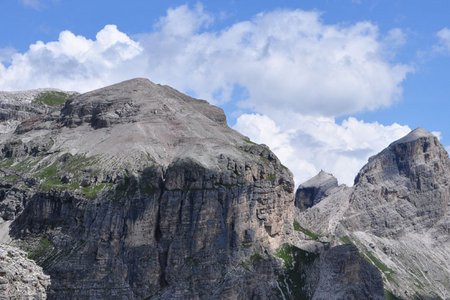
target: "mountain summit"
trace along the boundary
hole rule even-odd
[[[392,143],[385,149],[370,159],[357,175],[354,186],[335,193],[321,200],[319,204],[300,214],[297,218],[302,225],[325,235],[334,235],[357,246],[367,257],[383,271],[386,286],[399,297],[414,298],[450,298],[450,281],[443,279],[449,276],[450,242],[448,235],[450,228],[450,160],[448,154],[435,136],[423,129],[417,128],[404,137]]]
[[[202,100],[193,99],[169,87],[155,84],[145,79],[134,79],[83,94],[71,94],[60,104],[51,105],[34,101],[25,105],[30,113],[28,118],[19,118],[23,105],[8,104],[8,116],[11,126],[1,138],[0,151],[0,170],[4,176],[0,180],[0,217],[5,220],[14,244],[28,252],[50,277],[49,297],[56,299],[78,298],[89,299],[141,299],[148,298],[173,299],[180,295],[184,298],[235,298],[268,297],[274,293],[276,261],[269,254],[279,247],[292,226],[293,186],[292,175],[268,148],[254,143],[228,127],[222,110]],[[240,265],[250,261],[253,268],[261,268],[260,272],[249,271]]]

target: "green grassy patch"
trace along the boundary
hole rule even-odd
[[[399,300],[401,299],[396,296],[390,291],[385,289],[384,292],[384,294],[385,300]]]
[[[275,254],[278,257],[282,259],[285,270],[284,274],[281,274],[278,279],[279,286],[285,295],[292,295],[294,299],[310,299],[310,295],[307,294],[307,290],[305,288],[305,281],[306,275],[309,271],[310,266],[319,258],[319,254],[308,252],[291,245],[285,244],[277,250]]]
[[[5,158],[0,161],[0,168],[7,168],[11,167],[12,164],[13,166],[14,160],[11,158]]]
[[[53,246],[51,242],[45,237],[41,237],[37,244],[34,248],[29,251],[28,256],[31,259],[36,261],[47,254],[52,250]]]
[[[9,183],[14,183],[20,180],[20,176],[16,175],[9,175],[5,176],[1,179]]]
[[[295,231],[298,231],[303,233],[307,236],[314,240],[318,240],[320,237],[320,235],[311,231],[307,229],[302,227],[298,222],[294,220],[293,226]]]
[[[35,159],[31,158],[27,158],[13,165],[12,164],[12,169],[13,169],[18,172],[22,172],[29,171],[32,166],[36,163]]]
[[[267,179],[273,183],[276,181],[276,174],[272,173],[270,173],[269,175],[268,173]]]
[[[253,263],[251,264],[256,263],[260,261],[264,259],[263,258],[260,254],[255,252],[256,253],[253,253],[250,257],[250,262]]]
[[[293,266],[293,255],[292,257],[293,246],[286,244],[284,245],[283,245],[275,252],[275,256],[283,260],[283,264],[285,268],[292,268]]]
[[[48,178],[55,177],[57,174],[57,166],[54,162],[52,165],[48,166],[42,170],[39,174],[40,177],[43,178]]]
[[[63,92],[55,91],[47,91],[49,92],[44,92],[39,94],[35,100],[32,102],[36,103],[51,106],[56,106],[64,104],[67,99],[69,95]]]
[[[66,154],[53,163],[36,172],[34,176],[40,180],[40,189],[46,191],[54,189],[65,190],[76,190],[80,188],[80,184],[85,176],[95,176],[97,169],[91,169],[87,171],[87,169],[96,163],[99,160],[93,156],[88,158],[82,155],[77,155],[73,156],[69,154]],[[107,184],[101,183],[81,188],[81,192],[87,199],[95,198],[97,194],[107,186]],[[71,182],[62,182],[62,178],[63,174],[69,176]]]
[[[0,168],[7,169],[9,169],[20,173],[25,172],[29,172],[40,160],[40,159],[33,157],[29,157],[20,161],[16,161],[12,158],[6,158],[0,161]]]
[[[295,220],[294,219],[293,226],[294,230],[297,231],[301,231],[301,227],[299,223]]]
[[[54,163],[50,165],[49,165],[39,172],[38,171],[37,177],[42,180],[41,181],[40,188],[44,190],[50,190],[55,187],[60,187],[64,184],[61,181],[60,177],[58,175],[58,170],[57,165],[58,164]]]
[[[296,265],[301,264],[310,263],[314,261],[319,255],[317,254],[308,252],[300,249],[292,245],[284,244],[275,252],[275,256],[276,256],[283,260],[283,264],[285,268],[290,269],[294,268]]]
[[[393,277],[394,271],[391,269],[369,251],[368,251],[364,253],[369,262],[376,266],[386,277],[389,281],[393,281]]]
[[[353,243],[350,237],[348,236],[344,236],[340,237],[341,242],[344,244],[353,244]]]
[[[240,263],[241,266],[246,269],[249,270],[256,264],[265,259],[260,255],[261,254],[255,252],[248,258],[250,259],[245,260]]]
[[[251,145],[258,145],[258,144],[250,140],[250,138],[246,137],[244,137],[244,142]]]
[[[81,193],[82,191],[83,196],[89,199],[95,199],[98,195],[101,192],[105,189],[113,187],[111,183],[100,183],[98,184],[97,184],[81,188]]]
[[[79,172],[88,167],[95,165],[99,161],[98,157],[93,156],[91,157],[87,157],[83,155],[73,155],[67,154],[61,158],[62,162],[62,165],[63,169],[69,173],[74,174]]]

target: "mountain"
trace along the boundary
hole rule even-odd
[[[11,101],[4,106],[3,121],[12,124],[1,137],[0,156],[1,162],[0,215],[8,226],[14,245],[27,251],[52,279],[47,296],[54,299],[81,298],[85,299],[202,298],[235,298],[268,297],[276,283],[275,268],[279,263],[268,255],[280,246],[292,226],[294,184],[290,173],[266,146],[258,145],[228,127],[222,110],[203,101],[190,98],[169,87],[155,84],[145,79],[135,79],[83,94],[68,94],[63,105],[34,102],[20,103]]]
[[[450,297],[450,241],[449,237],[450,223],[449,207],[450,203],[450,161],[447,153],[436,137],[424,129],[418,128],[392,144],[380,153],[371,158],[356,177],[354,187],[335,188],[331,193],[309,209],[297,214],[296,219],[299,224],[321,235],[325,235],[333,239],[356,245],[366,258],[373,263],[382,271],[386,287],[397,297],[407,299],[413,298],[424,299],[446,299]]]
[[[228,127],[223,111],[203,100],[194,99],[170,87],[156,84],[146,79],[137,78],[82,94],[51,89],[0,93],[0,298],[63,299],[383,299],[387,297],[448,298],[449,267],[448,214],[450,164],[448,155],[435,137],[422,129],[416,130],[372,158],[357,176],[353,188],[338,184],[336,178],[323,171],[310,180],[300,185],[295,195],[292,174],[265,145],[259,145]]]

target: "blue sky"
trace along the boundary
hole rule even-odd
[[[15,90],[48,87],[84,91],[137,76],[146,77],[158,83],[168,84],[195,97],[203,98],[224,108],[231,126],[258,142],[268,144],[295,175],[297,184],[323,169],[336,175],[340,181],[350,184],[356,173],[368,158],[413,128],[424,127],[439,134],[444,145],[450,145],[450,126],[446,118],[450,110],[450,32],[449,1],[368,1],[364,0],[264,1],[116,1],[8,0],[1,3],[0,18],[0,90]]]

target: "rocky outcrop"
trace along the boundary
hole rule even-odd
[[[299,208],[302,212],[303,211],[315,205],[321,201],[325,197],[329,195],[330,190],[338,186],[338,182],[336,178],[331,174],[324,172],[322,169],[317,175],[302,184],[301,183],[296,192],[295,201],[295,206]]]
[[[355,246],[347,244],[324,249],[318,252],[309,252],[291,245],[285,244],[276,254],[283,259],[286,271],[280,275],[279,285],[280,297],[282,299],[365,299],[384,299],[383,281],[380,271],[374,266],[362,257]]]
[[[11,246],[0,244],[0,299],[46,299],[46,290],[50,284],[49,276],[44,274],[41,267],[40,267],[33,261],[27,258],[27,254],[25,252]]]
[[[384,299],[383,281],[380,273],[377,268],[363,258],[359,253],[357,248],[352,245],[340,245],[332,248],[321,256],[320,260],[317,267],[319,275],[312,298],[317,300],[340,299]]]
[[[1,192],[0,204],[4,204],[3,218],[12,219],[11,232],[15,244],[28,251],[52,279],[48,294],[51,299],[81,298],[86,299],[153,299],[270,298],[277,283],[277,261],[270,255],[291,232],[294,201],[292,175],[267,147],[253,143],[227,126],[223,111],[203,101],[194,100],[168,87],[158,85],[144,79],[135,79],[68,99],[59,113],[37,118],[33,125],[9,134],[2,144],[3,154],[0,169],[6,176],[0,179]],[[246,267],[251,260],[251,269]]]
[[[33,90],[16,92],[4,92],[0,91],[0,133],[4,136],[0,137],[0,141],[4,138],[5,134],[13,132],[20,123],[26,121],[25,124],[37,123],[36,121],[45,116],[47,119],[55,113],[59,115],[60,104],[68,97],[78,94],[74,92],[65,92],[54,89],[37,89]]]
[[[397,297],[406,298],[416,297],[423,298],[450,298],[449,276],[450,246],[448,235],[450,196],[450,161],[447,153],[435,136],[423,129],[416,129],[403,138],[393,143],[379,154],[371,158],[358,174],[353,187],[334,191],[332,195],[324,198],[320,203],[308,210],[300,213],[297,218],[299,223],[306,228],[331,237],[336,237],[336,241],[353,242],[365,256],[382,271],[385,284]]]

